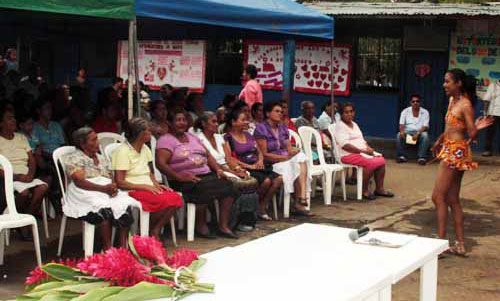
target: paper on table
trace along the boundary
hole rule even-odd
[[[417,238],[417,235],[411,235],[394,233],[378,231],[372,231],[364,236],[354,241],[355,243],[372,245],[379,246],[395,248],[401,247],[407,244],[414,239]]]
[[[406,137],[406,144],[415,145],[417,144],[417,141],[413,140],[413,136],[407,134]]]

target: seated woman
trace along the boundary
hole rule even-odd
[[[254,103],[251,108],[251,112],[252,118],[255,123],[260,123],[264,121],[263,104],[261,103]]]
[[[12,165],[13,171],[14,189],[16,193],[16,204],[18,211],[38,216],[43,199],[46,194],[48,189],[48,185],[39,179],[34,178],[36,170],[36,161],[31,148],[26,137],[22,134],[16,133],[16,121],[12,108],[4,105],[0,110],[0,153],[8,159]],[[21,231],[21,238],[25,238]],[[3,179],[3,170],[0,175]]]
[[[224,139],[222,135],[216,133],[217,127],[217,119],[215,113],[207,112],[207,114],[200,117],[195,123],[194,128],[199,131],[196,134],[211,155],[222,168],[228,177],[241,194],[233,206],[236,210],[233,210],[235,216],[231,220],[241,232],[251,231],[255,225],[256,221],[256,214],[258,198],[257,191],[259,184],[257,180],[246,173],[241,167],[232,169],[226,160],[226,156],[224,150]]]
[[[269,202],[273,197],[276,192],[282,185],[282,177],[273,171],[270,166],[264,167],[264,158],[261,151],[259,151],[254,137],[247,132],[249,121],[247,114],[240,110],[233,110],[228,114],[227,121],[230,131],[224,136],[225,142],[224,147],[225,157],[228,158],[229,165],[235,170],[248,171],[252,177],[257,179],[259,186],[259,206],[257,215],[259,219],[268,221],[272,220],[266,212]]]
[[[192,134],[187,132],[188,126],[187,117],[185,111],[178,111],[168,117],[171,127],[171,134],[167,134],[161,137],[157,143],[156,162],[158,169],[169,178],[169,183],[172,188],[183,193],[183,195],[189,202],[196,203],[196,229],[199,236],[207,238],[216,238],[208,229],[206,222],[207,205],[217,199],[220,207],[220,218],[217,234],[223,237],[238,238],[230,229],[230,213],[233,201],[240,195],[227,178],[222,168],[205,148],[199,138]]]
[[[342,163],[354,165],[363,167],[363,198],[370,200],[374,200],[376,196],[389,197],[394,197],[393,193],[384,190],[385,164],[385,160],[381,155],[377,153],[367,144],[359,127],[353,120],[355,115],[355,109],[353,104],[349,103],[344,103],[340,108],[341,119],[336,126],[335,139],[339,147],[341,159]],[[369,179],[374,175],[376,187],[374,194],[368,191],[368,187]]]
[[[307,166],[307,157],[298,149],[292,147],[289,135],[288,129],[282,122],[282,108],[280,102],[269,102],[264,107],[264,112],[267,120],[257,125],[254,136],[257,142],[258,147],[264,158],[265,164],[272,165],[272,170],[283,177],[284,189],[285,193],[295,193],[295,197],[297,201],[294,205],[295,210],[293,213],[297,215],[310,216],[314,215],[310,211],[305,208],[308,207],[307,196],[310,191],[310,186],[312,178],[308,173]]]
[[[194,124],[199,117],[203,116],[205,112],[204,107],[203,99],[201,94],[199,93],[190,93],[187,98],[186,101],[186,109],[189,114],[191,119],[193,123]]]
[[[149,110],[150,108],[150,113],[152,118],[150,123],[151,131],[154,137],[158,139],[165,134],[168,133],[167,111],[166,106],[164,100],[159,99],[150,103]]]
[[[151,141],[151,134],[148,121],[142,118],[134,118],[129,120],[126,128],[125,135],[127,139],[113,154],[112,159],[112,166],[115,171],[115,178],[118,188],[129,191],[129,195],[140,202],[144,211],[151,212],[151,235],[159,240],[160,232],[178,208],[181,208],[183,204],[181,196],[167,187],[157,182],[154,175],[152,163],[152,152],[146,144]]]
[[[63,206],[63,211],[67,216],[83,220],[94,225],[100,225],[103,249],[106,250],[112,247],[111,235],[113,226],[119,228],[119,241],[120,247],[126,247],[130,225],[134,222],[129,206],[136,204],[135,200],[128,196],[126,192],[119,191],[113,180],[109,162],[103,155],[99,154],[99,146],[97,136],[94,130],[88,127],[84,127],[75,131],[72,136],[76,150],[63,158],[63,165],[70,178],[70,182],[67,189],[67,199]]]

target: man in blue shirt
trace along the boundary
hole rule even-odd
[[[407,162],[406,146],[414,144],[418,145],[418,164],[425,165],[427,161],[427,153],[429,146],[429,138],[427,133],[429,126],[429,112],[425,109],[420,107],[421,96],[417,94],[412,94],[410,102],[410,106],[402,111],[400,117],[400,124],[399,128],[400,130],[397,136],[397,162],[400,163]]]

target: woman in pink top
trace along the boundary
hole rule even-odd
[[[257,75],[257,69],[254,65],[248,64],[245,68],[243,72],[242,79],[244,84],[244,88],[242,90],[239,95],[240,100],[242,100],[251,108],[254,103],[263,103],[263,99],[262,90],[260,85],[256,79]]]
[[[340,112],[341,116],[341,120],[337,125],[335,129],[335,138],[340,150],[340,154],[342,163],[354,165],[363,167],[363,198],[370,200],[374,200],[376,196],[389,197],[394,197],[393,193],[389,192],[384,189],[385,166],[385,160],[381,155],[377,153],[367,144],[359,127],[353,120],[355,115],[355,109],[352,103],[344,103],[341,107]],[[374,194],[368,191],[368,187],[369,179],[374,175],[376,187]]]

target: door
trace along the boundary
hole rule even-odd
[[[448,67],[448,53],[444,52],[418,51],[409,51],[405,53],[405,59],[403,71],[402,89],[403,95],[400,101],[400,110],[409,106],[409,98],[413,93],[417,93],[421,95],[422,99],[421,105],[429,111],[430,118],[429,134],[432,140],[438,137],[444,129],[444,116],[446,112],[448,102],[443,89],[444,75]]]

